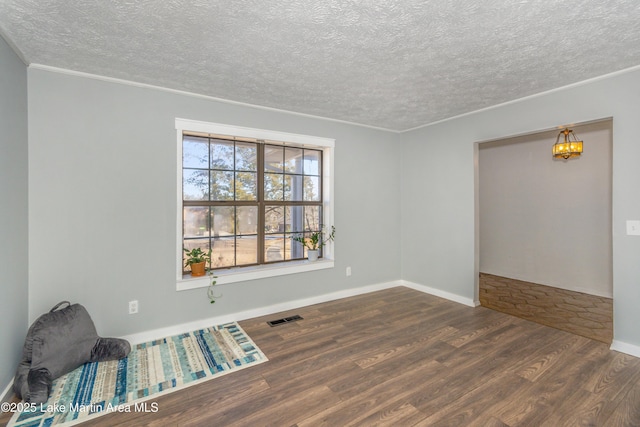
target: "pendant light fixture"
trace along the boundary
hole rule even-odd
[[[552,151],[554,158],[561,158],[566,160],[572,158],[579,157],[583,151],[583,141],[578,139],[571,129],[564,128],[558,135]],[[564,135],[564,141],[560,141],[561,135]]]

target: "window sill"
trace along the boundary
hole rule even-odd
[[[312,262],[305,260],[276,264],[238,268],[235,269],[214,271],[216,278],[217,285],[228,284],[238,282],[279,276],[333,268],[334,266],[334,260],[330,259],[322,259]],[[193,278],[189,275],[185,275],[181,279],[177,279],[176,290],[181,291],[206,287],[210,285],[210,277],[207,275],[201,277]]]

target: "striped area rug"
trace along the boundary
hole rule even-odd
[[[267,361],[266,357],[236,322],[225,324],[136,345],[132,349],[128,357],[118,361],[88,363],[54,381],[51,395],[47,402],[14,414],[8,425],[10,427],[30,427],[71,426],[108,413],[117,411],[138,412],[158,411],[157,404],[149,400],[161,394],[167,393],[241,369]]]

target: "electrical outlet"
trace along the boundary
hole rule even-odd
[[[347,267],[346,268],[346,275],[347,277],[351,276],[352,272],[351,267],[349,266]]]
[[[636,220],[627,220],[626,224],[627,226],[627,235],[640,235],[640,221]]]
[[[129,314],[134,314],[138,313],[139,307],[138,301],[136,300],[132,300],[134,301],[129,301]]]

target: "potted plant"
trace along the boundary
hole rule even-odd
[[[184,248],[183,249],[186,254],[185,267],[190,266],[191,270],[191,274],[193,277],[204,276],[206,268],[206,263],[210,262],[210,258],[211,252],[206,253],[200,248],[195,248],[191,250]]]
[[[308,261],[315,261],[318,259],[319,249],[326,245],[329,241],[333,241],[335,237],[335,226],[331,226],[331,231],[325,238],[323,231],[325,226],[321,226],[320,230],[309,233],[292,236],[292,239],[300,243],[307,248]]]

